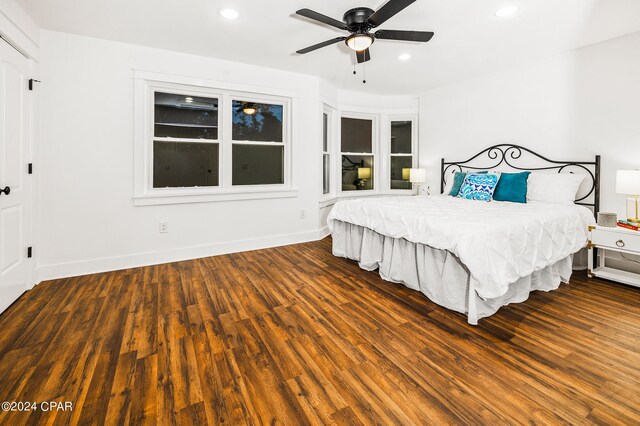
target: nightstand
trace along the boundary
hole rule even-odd
[[[598,277],[626,284],[633,286],[640,287],[640,274],[625,271],[606,266],[605,261],[605,253],[600,253],[597,260],[597,265],[594,269],[594,261],[593,250],[596,249],[607,251],[608,250],[633,255],[640,255],[640,231],[627,230],[619,227],[613,228],[597,226],[589,226],[588,259],[588,273],[589,277]]]

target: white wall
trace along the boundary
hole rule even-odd
[[[591,160],[596,153],[602,155],[601,210],[615,212],[624,217],[624,196],[615,194],[615,170],[640,167],[640,32],[625,36],[533,63],[435,89],[423,94],[420,100],[420,152],[421,166],[428,168],[431,186],[439,188],[440,157],[456,160],[464,159],[491,145],[502,143],[512,143],[528,147],[551,158]]]
[[[39,244],[37,251],[40,278],[45,279],[201,256],[315,239],[318,234],[318,197],[319,156],[321,145],[319,78],[190,55],[48,31],[41,33],[41,163],[37,169],[40,183]],[[298,94],[298,109],[293,131],[298,136],[293,142],[294,184],[300,191],[295,198],[134,207],[132,203],[133,185],[133,68],[150,71],[292,91]],[[158,221],[169,222],[169,234],[159,234]],[[306,219],[299,218],[302,208],[306,213]]]

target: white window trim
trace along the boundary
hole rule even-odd
[[[401,195],[399,194],[412,195],[412,189],[391,189],[391,156],[412,156],[412,168],[416,168],[418,164],[418,141],[417,116],[413,114],[393,114],[385,116],[386,130],[386,141],[384,151],[385,160],[384,169],[386,173],[385,180],[385,192],[387,193]],[[391,154],[391,123],[395,121],[407,121],[411,122],[411,154]]]
[[[298,189],[294,186],[292,166],[293,150],[292,144],[293,128],[293,112],[297,99],[297,94],[290,92],[188,77],[134,70],[134,186],[133,203],[137,206],[256,199],[298,197]],[[219,187],[169,188],[152,188],[153,123],[151,119],[153,115],[153,99],[152,94],[154,90],[218,98],[218,115],[219,131],[217,140],[198,140],[198,142],[219,143]],[[232,118],[226,109],[231,108],[232,99],[283,105],[283,143],[269,143],[269,145],[284,145],[284,184],[250,185],[232,186],[231,177],[232,172],[231,153],[233,144],[243,144],[260,145],[260,142],[240,141],[232,141]]]
[[[339,138],[337,144],[338,154],[334,164],[337,164],[336,173],[339,177],[338,182],[338,189],[336,192],[340,197],[364,196],[374,194],[378,194],[382,192],[380,189],[381,176],[379,156],[379,132],[380,116],[378,115],[369,113],[352,111],[341,111],[337,125]],[[345,191],[342,190],[342,155],[373,156],[373,189]],[[367,153],[348,152],[342,151],[341,128],[342,118],[346,118],[366,120],[372,121],[372,153]]]
[[[335,180],[334,164],[335,152],[334,146],[335,136],[335,125],[336,109],[323,102],[322,109],[322,120],[324,119],[324,115],[327,114],[327,151],[324,150],[324,146],[321,146],[321,171],[322,181],[320,187],[321,200],[327,200],[335,197],[337,184]],[[329,192],[325,194],[323,193],[324,175],[324,156],[329,155]],[[323,129],[323,122],[321,122],[321,129]],[[324,141],[322,140],[322,145]]]

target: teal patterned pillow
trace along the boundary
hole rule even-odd
[[[486,201],[491,201],[494,192],[500,177],[500,172],[492,172],[484,174],[476,173],[469,173],[467,174],[458,194],[457,197],[466,199]]]

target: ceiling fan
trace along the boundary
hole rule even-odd
[[[371,60],[369,48],[376,39],[422,42],[428,42],[433,36],[434,32],[397,30],[379,30],[371,35],[370,30],[379,26],[417,0],[390,0],[377,11],[364,7],[350,9],[344,14],[342,22],[309,9],[301,9],[296,12],[297,14],[343,30],[349,31],[350,35],[331,39],[297,51],[298,54],[304,54],[339,42],[344,40],[348,47],[356,52],[357,63],[362,63]]]

